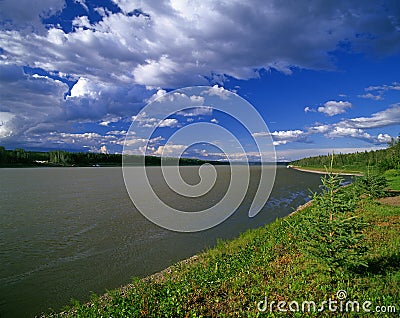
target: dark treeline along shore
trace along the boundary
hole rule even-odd
[[[27,151],[21,148],[19,148],[12,150],[6,150],[4,147],[0,146],[0,167],[38,167],[49,166],[53,167],[60,166],[65,167],[78,166],[82,167],[89,166],[122,166],[122,154],[112,154],[75,152],[71,152],[58,150],[45,152],[39,151]],[[179,165],[200,165],[206,163],[210,163],[216,165],[226,164],[225,162],[213,161],[207,161],[190,158],[179,158]],[[154,156],[145,156],[145,164],[149,166],[159,166],[161,163],[161,158]],[[129,164],[138,165],[141,163],[142,157],[140,156],[130,155],[128,159]],[[175,164],[176,159],[172,158],[164,158],[166,164],[170,161]]]
[[[376,150],[346,154],[335,154],[335,158],[332,169],[344,171],[353,171],[381,173],[393,169],[400,169],[400,136],[395,139],[394,137],[386,149]],[[331,155],[318,156],[305,158],[291,162],[290,165],[297,166],[308,168],[319,168],[327,167],[330,165]]]

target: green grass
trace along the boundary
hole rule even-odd
[[[400,190],[400,170],[390,169],[392,170],[387,170],[384,174],[384,175],[388,181],[389,185],[390,188],[394,190]]]
[[[235,240],[219,242],[215,248],[208,250],[189,262],[176,264],[163,273],[144,280],[135,279],[131,284],[121,289],[113,290],[102,296],[93,296],[89,303],[76,303],[62,313],[53,313],[57,317],[227,317],[301,317],[305,316],[326,317],[343,317],[347,315],[343,313],[334,314],[326,310],[321,313],[312,314],[268,312],[260,313],[257,309],[257,303],[267,297],[268,301],[315,301],[317,304],[335,297],[337,290],[346,290],[349,300],[371,301],[372,307],[397,305],[397,314],[383,314],[378,317],[395,317],[400,311],[400,208],[381,204],[370,199],[363,199],[356,210],[370,225],[366,233],[366,241],[370,251],[364,256],[369,268],[362,270],[358,269],[343,271],[337,280],[332,281],[323,264],[309,258],[302,252],[304,245],[298,238],[306,216],[314,213],[311,208],[307,208],[287,218],[280,219],[262,228],[248,231]]]

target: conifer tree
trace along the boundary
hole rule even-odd
[[[321,178],[323,188],[321,193],[313,193],[313,197],[312,213],[307,217],[304,231],[307,248],[306,249],[311,256],[317,258],[321,262],[326,265],[332,279],[339,274],[341,270],[348,268],[362,266],[367,266],[363,259],[366,249],[363,243],[364,230],[367,225],[360,216],[355,214],[356,196],[351,190],[341,188],[342,177],[333,174],[331,169],[327,175]],[[332,153],[331,163],[330,167],[332,168],[334,158]]]

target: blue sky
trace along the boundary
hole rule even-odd
[[[147,103],[163,93],[190,86],[205,85],[234,92],[252,104],[267,123],[279,160],[290,160],[310,155],[325,154],[330,151],[347,152],[385,147],[390,138],[400,134],[400,4],[396,1],[229,1],[192,1],[60,0],[24,1],[2,0],[0,7],[0,145],[10,149],[21,147],[34,150],[63,149],[76,151],[121,152],[127,132],[133,119]],[[203,110],[192,116],[176,116],[167,121],[147,153],[158,155],[172,133],[191,123],[205,122],[223,126],[237,135],[245,145],[252,142],[237,124],[217,111]],[[198,145],[187,150],[185,155],[211,159],[220,159],[212,146]],[[170,155],[188,145],[168,145]]]

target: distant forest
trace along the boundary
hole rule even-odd
[[[73,152],[61,151],[61,150],[45,152],[33,151],[29,151],[19,148],[12,150],[6,150],[4,147],[0,146],[0,167],[18,167],[41,166],[122,166],[122,154],[112,154]],[[213,161],[206,161],[189,158],[180,158],[179,161],[180,165],[197,165],[205,163],[220,164],[224,163]],[[146,156],[145,161],[146,165],[152,166],[161,165],[161,158],[153,156]],[[131,165],[140,164],[141,156],[129,156],[129,161]]]
[[[400,169],[400,136],[396,138],[392,138],[392,141],[388,143],[388,148],[380,150],[372,151],[359,152],[347,154],[335,153],[334,156],[334,163],[333,168],[337,169],[360,170],[362,171],[373,170],[381,172],[391,169]],[[291,162],[291,165],[306,167],[326,167],[330,166],[331,155],[324,155],[322,156],[318,156],[305,158]]]
[[[45,152],[33,151],[29,151],[19,148],[12,150],[7,150],[0,145],[0,167],[52,166],[122,166],[122,154],[108,154],[85,152],[69,152],[60,150]],[[347,154],[335,153],[333,168],[338,169],[356,170],[367,171],[368,169],[382,172],[391,169],[400,169],[400,136],[391,141],[386,149],[371,151],[359,152]],[[306,167],[328,167],[330,164],[331,156],[329,154],[318,156],[305,158],[291,162],[291,165]],[[207,162],[215,165],[228,164],[224,162],[214,161],[207,161],[190,158],[179,158],[180,165],[199,165]],[[161,158],[153,156],[146,156],[145,161],[146,165],[152,166],[156,166],[161,164]],[[140,164],[140,156],[129,156],[129,164]],[[177,160],[170,157],[171,162]],[[169,159],[167,158],[167,165]]]

